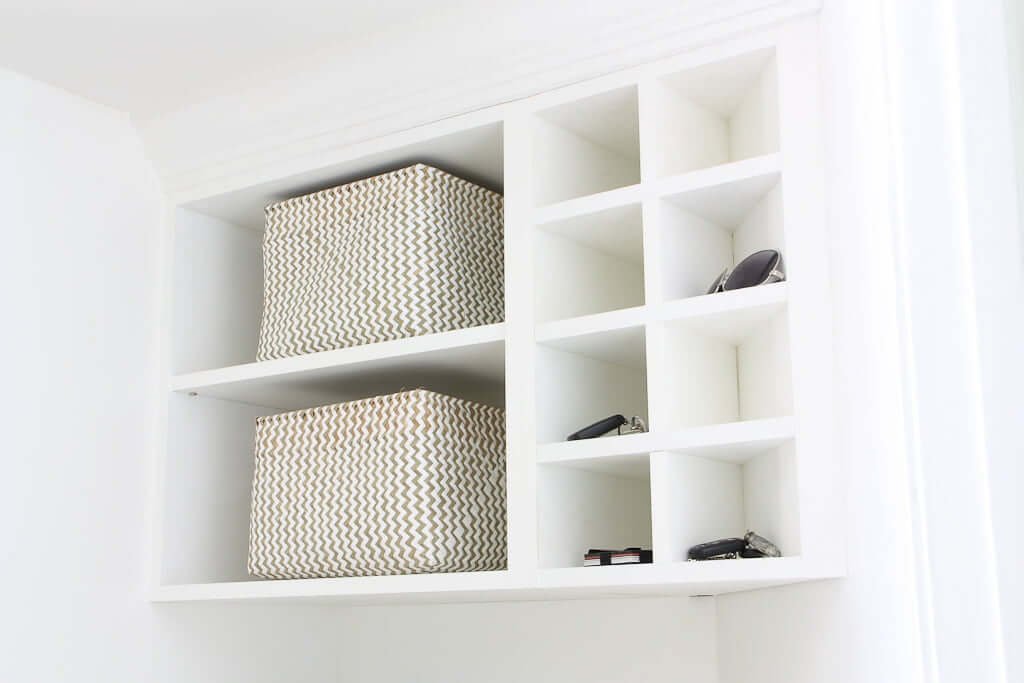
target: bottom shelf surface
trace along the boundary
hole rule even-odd
[[[841,576],[835,568],[819,566],[800,557],[780,558],[729,560],[620,566],[554,568],[528,572],[506,571],[388,576],[181,584],[157,586],[150,595],[153,602],[281,600],[337,601],[354,603],[481,602],[527,600],[622,597],[642,595],[708,595],[741,591]]]

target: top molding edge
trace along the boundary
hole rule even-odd
[[[143,143],[168,195],[175,202],[254,185],[266,178],[301,169],[305,157],[317,150],[343,148],[619,71],[778,24],[821,10],[821,0],[739,0],[705,3],[689,13],[654,11],[630,25],[610,27],[569,45],[549,45],[541,52],[534,49],[506,54],[499,68],[482,69],[470,59],[464,62],[465,70],[444,72],[420,83],[418,89],[396,93],[387,91],[357,107],[302,107],[303,84],[297,81],[274,93],[275,99],[294,99],[297,105],[285,116],[261,118],[250,113],[234,141],[222,142],[216,132],[237,123],[227,118],[247,107],[246,93],[228,93],[213,102],[204,102],[179,113],[140,126]],[[347,95],[341,87],[334,101],[341,103]],[[390,82],[385,72],[378,81]]]

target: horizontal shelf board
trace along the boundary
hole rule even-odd
[[[661,564],[559,568],[538,570],[538,582],[542,588],[608,590],[629,595],[624,589],[628,587],[656,586],[671,592],[683,592],[689,595],[710,595],[740,591],[832,577],[838,572],[825,571],[799,557],[699,562],[677,562]]]
[[[370,596],[382,599],[408,597],[424,594],[441,597],[452,593],[471,594],[477,592],[492,594],[511,589],[514,585],[509,571],[421,574],[386,576],[246,581],[171,585],[159,586],[153,591],[152,600],[156,602],[219,600],[256,600],[289,598],[302,599],[333,597],[357,598]]]
[[[779,152],[760,156],[667,177],[650,183],[640,183],[567,200],[537,208],[534,213],[534,224],[542,226],[639,203],[653,197],[666,199],[723,227],[734,228],[751,208],[779,179],[781,172],[781,160]]]
[[[587,457],[572,459],[538,461],[543,465],[571,467],[578,469],[621,477],[637,479],[645,479],[650,477],[650,461],[648,452],[639,453],[613,453],[597,457]],[[608,437],[600,440],[611,440],[618,437]],[[627,435],[620,438],[628,438]]]
[[[613,364],[640,370],[644,369],[646,362],[645,334],[644,321],[648,315],[644,306],[542,324],[537,329],[537,342],[546,346]]]
[[[643,306],[629,308],[543,323],[538,325],[536,335],[537,341],[543,343],[604,332],[620,330],[642,326],[648,321],[650,315],[647,307]]]
[[[538,227],[544,232],[570,240],[575,243],[601,252],[619,260],[624,260],[642,267],[643,260],[642,210],[639,202],[605,209],[592,213],[584,214],[545,223]]]
[[[656,194],[684,209],[724,228],[731,229],[737,227],[747,213],[779,181],[781,168],[779,153],[766,155],[678,175],[658,181]]]
[[[704,426],[673,431],[611,436],[594,439],[543,444],[537,448],[537,464],[574,466],[588,469],[601,468],[600,461],[605,459],[618,460],[632,456],[645,456],[653,452],[670,452],[737,463],[745,462],[755,455],[795,437],[795,420],[791,417],[779,417]]]
[[[376,387],[412,388],[423,385],[440,391],[454,382],[503,385],[505,324],[490,325],[299,356],[252,363],[173,376],[169,385],[172,391],[284,409],[292,409],[365,396]]]
[[[250,581],[159,586],[150,593],[151,601],[159,603],[205,601],[323,601],[369,604],[430,602],[482,602],[668,594],[693,595],[725,593],[840,576],[835,569],[816,566],[799,557],[773,559],[690,563],[684,562],[634,566],[580,567],[544,569],[533,572],[494,572],[264,581]]]
[[[539,225],[544,225],[568,219],[641,202],[643,198],[643,187],[640,183],[563,201],[552,204],[536,209],[534,215],[534,224]]]
[[[536,327],[536,339],[540,343],[557,348],[603,358],[622,354],[621,347],[617,354],[614,347],[632,342],[634,346],[641,341],[640,328],[652,322],[676,322],[692,327],[695,331],[735,344],[740,343],[756,330],[759,325],[785,309],[788,299],[788,283],[782,282],[737,290],[676,300],[653,306],[641,306],[542,323]],[[634,350],[626,364],[636,364],[642,361],[641,351]]]
[[[687,298],[664,303],[657,308],[653,317],[660,321],[678,323],[705,335],[717,338],[735,345],[750,337],[767,320],[783,311],[787,305],[789,293],[788,283],[782,282],[736,290]]]

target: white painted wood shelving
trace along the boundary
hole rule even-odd
[[[487,600],[630,594],[713,594],[837,576],[843,573],[830,402],[832,376],[816,41],[812,27],[798,23],[335,152],[330,163],[211,196],[182,196],[169,222],[165,449],[159,454],[152,598],[157,601],[326,598],[370,602],[415,600]],[[508,408],[509,569],[501,572],[283,581],[252,580],[245,572],[255,416],[388,392],[418,385]],[[505,193],[507,316],[502,324],[267,362],[254,362],[262,295],[261,235],[264,205],[273,201],[424,161]],[[761,247],[783,251],[789,281],[722,294],[702,294],[719,271]],[[785,558],[686,563],[687,546],[750,529],[777,541]],[[568,432],[610,413],[639,414],[649,422],[650,433],[565,443]],[[582,568],[582,553],[587,547],[653,546],[654,565]]]

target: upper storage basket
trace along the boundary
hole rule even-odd
[[[264,307],[257,359],[266,360],[502,322],[504,309],[503,196],[429,166],[418,164],[403,169],[274,204],[267,208],[264,242]]]

